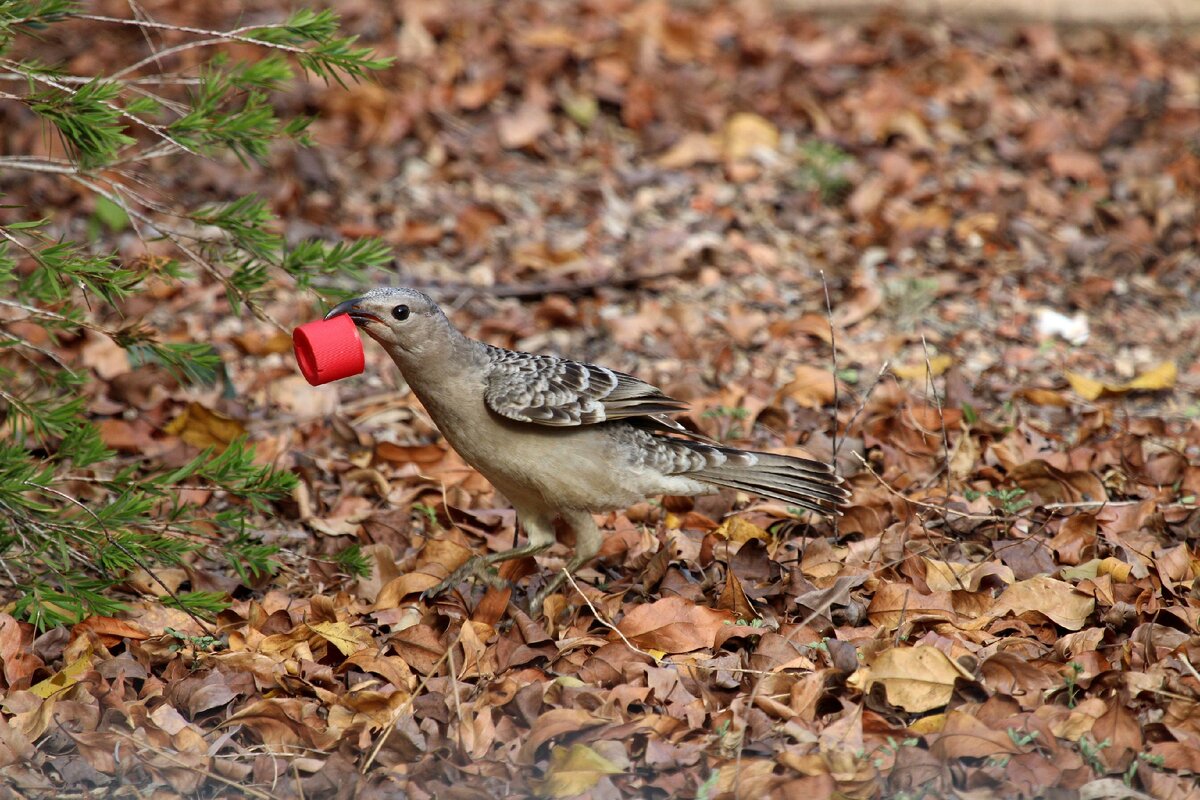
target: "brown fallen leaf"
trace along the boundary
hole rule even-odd
[[[497,129],[501,145],[507,149],[517,149],[531,145],[553,128],[553,118],[543,106],[526,101],[514,112],[500,118]]]
[[[994,562],[972,563],[951,562],[923,557],[926,568],[925,583],[931,591],[940,592],[963,590],[971,592],[977,591],[982,580],[987,577],[995,577],[1000,583],[1011,584],[1014,580],[1013,572],[1008,566]]]
[[[246,355],[263,356],[290,352],[293,347],[292,339],[287,333],[273,329],[262,329],[256,328],[233,337],[233,341]]]
[[[635,607],[618,623],[618,629],[635,644],[645,649],[656,650],[666,653],[681,653],[713,647],[717,635],[723,627],[734,623],[737,619],[731,612],[703,607],[678,596],[669,596],[652,603]]]
[[[543,744],[559,737],[600,726],[606,724],[609,720],[581,708],[554,708],[541,714],[532,722],[530,735],[525,739],[516,757],[517,764],[532,764],[537,757],[537,752]]]
[[[119,644],[125,639],[140,641],[150,636],[142,627],[128,621],[104,616],[90,616],[71,628],[72,639],[87,632],[91,632],[97,635],[105,646],[111,648]]]
[[[791,399],[803,408],[819,408],[833,401],[835,394],[835,378],[829,370],[806,365],[800,365],[795,368],[792,379],[780,389],[775,402],[785,397]]]
[[[1107,742],[1108,746],[1099,751],[1099,758],[1111,771],[1120,772],[1128,768],[1130,764],[1144,748],[1144,741],[1142,728],[1137,716],[1127,707],[1125,698],[1118,695],[1110,701],[1107,711],[1096,720],[1091,732],[1096,742]]]
[[[944,761],[963,758],[986,758],[1017,754],[1022,752],[1005,729],[997,729],[969,714],[962,711],[955,710],[947,713],[939,735],[929,750],[938,758]]]
[[[717,602],[718,608],[732,612],[738,620],[753,620],[759,618],[757,613],[747,597],[741,583],[733,569],[726,571],[726,584]]]
[[[689,132],[674,144],[669,150],[658,157],[657,162],[660,167],[671,170],[682,169],[702,163],[715,163],[720,160],[721,152],[718,143],[714,142],[714,137],[696,132]]]
[[[1061,393],[1053,390],[1034,387],[1020,389],[1014,393],[1014,397],[1022,399],[1034,405],[1067,408],[1071,406],[1070,400]]]
[[[109,380],[117,376],[130,371],[131,365],[127,351],[119,345],[109,336],[93,331],[87,331],[87,341],[81,349],[81,358],[84,365],[94,370],[99,377],[104,380]]]
[[[1016,615],[1032,612],[1038,612],[1063,628],[1076,631],[1082,628],[1095,609],[1095,599],[1080,592],[1071,584],[1044,575],[1040,575],[1012,584],[996,599],[995,606],[987,616],[994,619],[1011,612]]]

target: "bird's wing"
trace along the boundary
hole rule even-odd
[[[518,421],[553,426],[579,426],[617,419],[646,418],[654,423],[673,428],[677,425],[662,415],[684,411],[688,404],[665,395],[661,390],[630,375],[601,367],[552,356],[531,354],[489,347],[485,402],[497,414]]]

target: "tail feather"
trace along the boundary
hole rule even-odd
[[[717,477],[709,475],[697,475],[700,479],[715,485],[747,492],[758,496],[767,497],[781,501],[790,505],[806,509],[829,516],[839,514],[838,507],[841,503],[824,500],[819,500],[806,493],[796,493],[778,490],[758,483],[743,482],[723,476]]]
[[[783,476],[771,473],[759,473],[744,470],[740,471],[708,473],[710,480],[718,481],[726,479],[794,495],[810,496],[813,500],[825,500],[834,505],[845,503],[848,494],[841,486],[827,482],[817,482],[806,479],[798,479],[793,476]]]
[[[796,457],[723,448],[718,448],[724,459],[692,474],[697,478],[716,485],[740,490],[778,500],[827,515],[834,515],[850,496],[831,466],[822,462]]]
[[[641,463],[669,476],[685,476],[707,485],[731,488],[774,499],[829,516],[835,516],[851,497],[832,465],[806,458],[725,447],[710,441],[698,441],[693,434],[659,418],[646,418],[637,425],[616,429],[630,437],[632,448],[643,458]]]

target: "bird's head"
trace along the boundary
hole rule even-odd
[[[454,335],[454,329],[436,303],[424,293],[409,288],[383,288],[373,290],[360,297],[342,302],[329,311],[325,319],[344,314],[350,316],[361,331],[377,341],[396,359],[433,355]]]

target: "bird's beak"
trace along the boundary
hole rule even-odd
[[[344,314],[349,315],[356,325],[362,326],[372,321],[382,323],[383,321],[377,315],[358,307],[363,298],[354,298],[342,302],[331,309],[325,316],[325,320]]]

